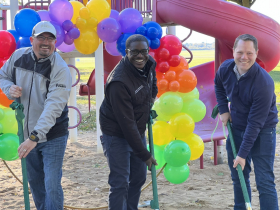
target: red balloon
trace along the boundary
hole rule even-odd
[[[169,51],[170,55],[179,55],[182,50],[182,44],[179,38],[173,35],[167,35],[165,36],[160,40],[162,44],[162,47],[167,49]]]
[[[157,81],[157,84],[158,90],[164,91],[162,90],[167,90],[169,82],[165,79],[161,79]]]
[[[170,58],[170,54],[168,50],[164,48],[162,48],[158,51],[158,55],[157,55],[159,59],[159,61],[166,61]]]
[[[168,62],[164,61],[160,62],[157,64],[156,70],[163,73],[167,72],[169,70],[169,66]]]
[[[150,54],[155,60],[155,52],[149,52],[149,56]]]
[[[1,30],[0,31],[0,57],[4,58],[5,57],[9,58],[16,49],[16,43],[15,39],[12,34],[7,31]]]
[[[186,93],[191,91],[195,88],[197,84],[197,80],[196,76],[193,71],[189,70],[184,70],[177,74],[177,80],[180,84],[180,87],[179,92]]]
[[[4,65],[7,60],[0,58],[0,68]]]
[[[174,71],[169,71],[171,70],[167,71],[165,74],[165,78],[169,81],[172,81],[176,79],[176,72]]]
[[[169,84],[169,90],[173,92],[175,92],[179,91],[180,87],[180,83],[177,81],[171,81]]]
[[[180,64],[178,66],[174,67],[170,66],[170,70],[176,71],[176,72],[180,70],[184,70],[182,69],[188,70],[189,68],[189,66],[187,60],[182,56],[180,56]]]
[[[178,55],[172,55],[169,60],[170,61],[168,61],[170,66],[175,67],[179,65],[181,61],[181,57]]]
[[[3,93],[1,89],[0,90],[0,105],[1,105],[5,107],[9,107],[9,106],[13,101],[14,100],[9,100],[5,94]]]

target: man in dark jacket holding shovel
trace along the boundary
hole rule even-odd
[[[150,170],[152,164],[157,165],[156,161],[146,148],[146,139],[144,134],[149,117],[151,105],[157,94],[156,78],[155,71],[156,63],[153,58],[149,55],[149,47],[147,39],[141,35],[133,35],[126,40],[126,55],[115,68],[108,77],[105,89],[105,98],[100,109],[100,121],[102,133],[101,142],[103,146],[104,153],[107,158],[110,170],[109,179],[110,188],[109,201],[109,210],[137,210],[141,189],[146,179],[147,165]]]
[[[229,139],[227,139],[226,147],[228,154],[228,163],[231,173],[234,189],[235,203],[234,210],[241,210],[246,209],[242,191],[236,168],[239,163],[242,168],[250,199],[251,201],[251,191],[249,177],[251,170],[251,160],[253,160],[257,188],[259,192],[260,208],[265,210],[268,209],[278,210],[278,199],[275,187],[273,168],[275,155],[276,139],[275,127],[278,122],[276,103],[276,97],[274,93],[274,82],[267,72],[256,63],[256,59],[258,54],[258,44],[257,40],[254,36],[247,34],[238,36],[234,44],[233,51],[234,59],[226,60],[220,67],[215,78],[215,89],[221,120],[225,126],[230,119],[232,127],[233,136],[238,153],[235,159],[234,158]],[[230,112],[228,106],[228,99],[230,102]]]

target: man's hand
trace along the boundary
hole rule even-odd
[[[222,114],[221,113],[220,118],[224,126],[227,126],[228,119],[229,121],[230,119],[230,123],[232,121],[231,116],[229,112],[227,112]]]
[[[22,93],[22,87],[20,87],[16,85],[12,85],[9,90],[10,95],[14,98],[18,98],[21,97]]]
[[[38,143],[31,140],[29,138],[21,144],[18,149],[18,154],[20,159],[25,158],[33,148],[35,148],[37,144]]]
[[[157,165],[158,165],[155,159],[151,156],[146,162],[145,160],[146,165],[148,166],[148,170],[152,171],[151,170],[152,164]]]
[[[245,159],[238,156],[236,156],[236,159],[232,161],[234,162],[233,168],[236,168],[238,164],[240,164],[243,172],[246,162],[246,160]]]

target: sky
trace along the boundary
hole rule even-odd
[[[263,14],[270,17],[276,21],[280,24],[280,17],[279,13],[280,5],[280,0],[257,0],[251,8],[253,10]],[[194,31],[193,32],[191,36],[186,42],[191,43],[199,43],[203,42],[212,43],[214,42],[214,38]],[[185,38],[189,33],[190,30],[181,26],[176,26],[176,34],[181,40]],[[166,30],[166,29],[164,27],[163,32],[164,35]],[[9,5],[10,0],[6,0],[6,1]],[[3,0],[0,0],[0,4],[1,2]],[[9,23],[8,26],[9,28]]]
[[[256,1],[251,8],[253,10],[263,14],[273,19],[279,23],[280,25],[280,16],[279,12],[280,8],[280,0],[256,0]],[[191,37],[185,42],[188,43],[202,43],[200,42],[212,43],[214,42],[214,38],[197,32],[193,31]],[[176,26],[176,36],[178,36],[182,41],[182,39],[186,38],[189,33],[190,30],[184,27],[180,26]],[[162,33],[165,34],[165,28]]]

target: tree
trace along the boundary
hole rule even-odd
[[[254,4],[256,0],[225,0],[227,1],[231,1],[236,3],[242,6],[249,8]]]

